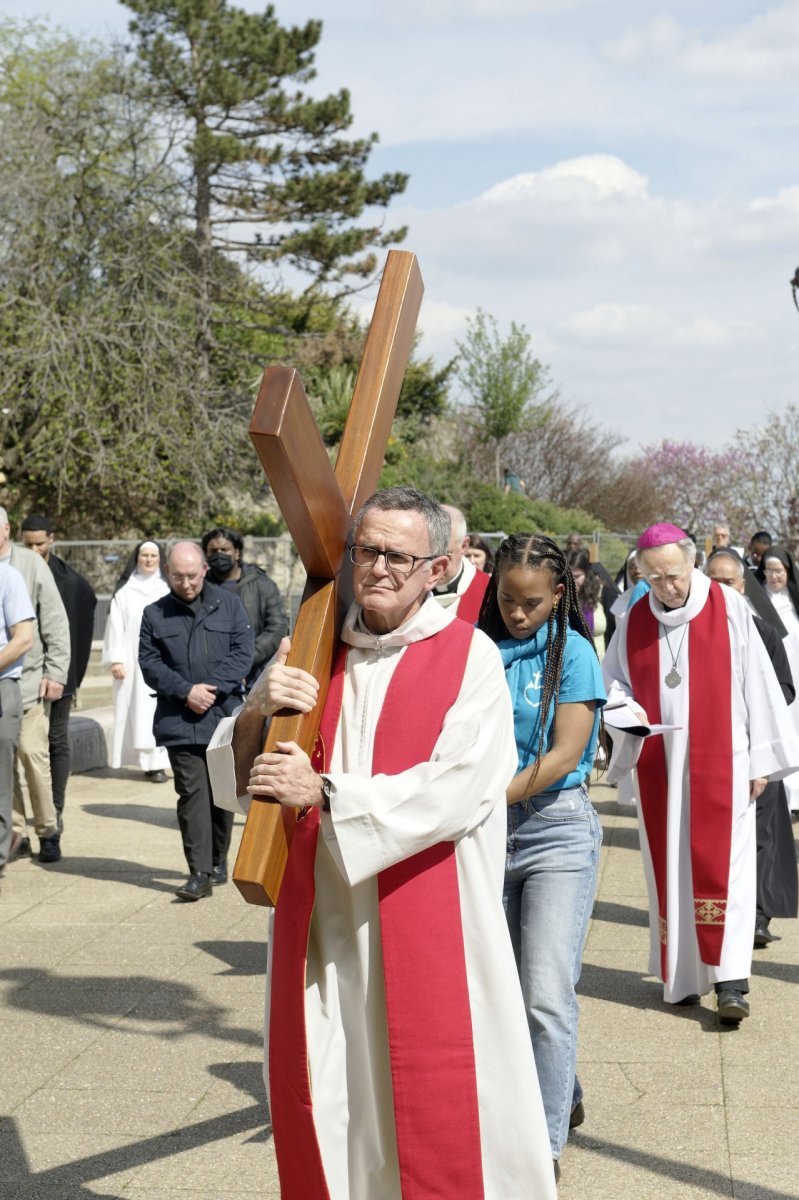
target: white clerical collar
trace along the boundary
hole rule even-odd
[[[453,595],[459,597],[467,591],[477,573],[477,569],[471,561],[464,554],[459,572],[453,580],[434,589],[434,594],[439,600],[448,595]],[[457,584],[454,588],[452,583]]]
[[[684,606],[676,609],[668,609],[657,599],[653,589],[647,594],[651,610],[659,622],[668,627],[677,627],[683,625],[698,615],[706,603],[710,590],[710,579],[701,572],[694,569],[691,576],[691,583],[689,596]]]
[[[346,615],[340,637],[346,643],[357,648],[378,650],[407,645],[428,638],[456,619],[454,615],[449,613],[432,600],[430,594],[418,610],[399,627],[385,634],[377,634],[367,629],[362,619],[362,610],[359,604],[353,603]]]

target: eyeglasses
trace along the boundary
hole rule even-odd
[[[786,569],[783,565],[778,567],[768,567],[764,568],[764,574],[769,575],[780,576],[787,573]]]
[[[383,551],[367,545],[354,545],[349,547],[349,554],[351,562],[357,566],[372,568],[380,557],[384,558],[387,570],[395,574],[410,575],[419,561],[430,561],[438,556],[434,555],[418,556],[394,550]]]
[[[202,576],[202,572],[197,572],[192,574],[182,574],[170,573],[169,578],[174,583],[190,583],[199,580]]]

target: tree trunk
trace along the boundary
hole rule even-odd
[[[195,210],[195,243],[197,258],[197,333],[198,367],[201,382],[206,383],[210,380],[211,328],[211,281],[212,259],[212,235],[210,214],[211,202],[211,187],[210,172],[206,164],[198,164],[195,175],[196,187]]]

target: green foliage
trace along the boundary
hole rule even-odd
[[[560,536],[572,531],[589,534],[597,527],[597,523],[591,515],[579,509],[564,509],[546,501],[532,500],[520,493],[512,492],[506,494],[493,485],[479,484],[460,505],[466,514],[469,528],[488,532],[503,531],[508,535],[528,531]]]
[[[611,534],[603,533],[600,540],[599,553],[600,560],[611,575],[615,575],[625,562],[631,547],[619,538]]]
[[[496,485],[500,483],[500,458],[503,445],[512,434],[545,418],[547,409],[536,401],[546,382],[546,370],[530,351],[531,338],[523,326],[512,323],[509,336],[502,338],[495,317],[478,308],[476,316],[467,322],[466,340],[457,343],[459,354],[455,367],[455,374],[471,398],[470,415],[479,438],[493,445],[495,455],[494,472]]]
[[[113,533],[121,526],[155,527],[205,496],[213,464],[218,392],[196,392],[193,280],[186,268],[186,239],[176,202],[176,179],[160,160],[148,110],[122,60],[100,48],[39,37],[33,45],[7,41],[0,92],[0,405],[4,413],[2,456],[12,508],[36,506],[58,515],[73,528]]]
[[[207,513],[202,520],[194,522],[194,527],[202,532],[215,527],[228,527],[250,536],[259,537],[277,537],[286,532],[286,525],[280,515],[274,516],[265,511],[254,513],[249,509],[242,509],[235,507],[216,508]]]
[[[419,436],[424,432],[434,418],[442,416],[446,409],[449,384],[455,365],[454,359],[437,371],[432,357],[421,360],[412,360],[406,370],[397,406],[397,414],[399,418],[415,418]]]
[[[346,94],[320,102],[305,100],[295,86],[308,80],[320,26],[312,22],[302,31],[281,31],[270,8],[259,18],[210,0],[172,4],[138,3],[140,48],[146,73],[118,51],[28,26],[0,26],[0,478],[6,485],[5,503],[16,517],[33,508],[45,510],[74,536],[192,528],[228,494],[269,496],[246,433],[262,369],[283,360],[301,367],[357,363],[363,332],[339,298],[321,292],[318,281],[367,276],[373,268],[372,248],[393,237],[365,221],[367,207],[385,205],[405,179],[366,180],[362,168],[374,139],[349,143],[339,136],[351,119]],[[270,231],[246,245],[261,262],[281,259],[311,270],[314,284],[297,297],[250,268],[234,239],[214,235],[221,214],[226,235],[241,217]],[[197,33],[199,73],[187,76],[186,28]],[[202,221],[203,179],[212,187]],[[204,112],[215,133],[198,135]],[[225,129],[225,121],[241,130],[241,140]]]
[[[182,147],[190,168],[198,250],[202,258],[211,243],[241,250],[259,261],[284,261],[310,274],[316,282],[371,277],[377,265],[373,249],[402,240],[404,230],[384,230],[381,224],[360,221],[368,209],[385,207],[406,185],[406,176],[394,172],[369,181],[363,170],[378,135],[349,140],[342,136],[352,123],[349,94],[345,89],[317,100],[300,90],[314,78],[314,55],[321,36],[321,22],[311,20],[301,27],[282,27],[271,4],[260,13],[251,13],[220,0],[125,0],[136,16],[129,26],[137,41],[137,51],[160,105],[174,116],[178,127],[188,131]],[[236,226],[258,227],[250,238],[237,235]]]

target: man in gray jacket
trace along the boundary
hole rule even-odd
[[[40,862],[56,862],[61,857],[60,838],[53,798],[49,751],[49,708],[52,701],[60,698],[67,680],[70,660],[70,635],[67,615],[52,574],[43,559],[34,552],[12,544],[7,511],[0,507],[0,562],[9,562],[23,575],[36,617],[33,633],[33,646],[26,657],[20,683],[23,712],[22,725],[17,752],[12,843],[10,859],[30,850],[20,772],[24,772],[29,792],[35,831],[40,843]]]

